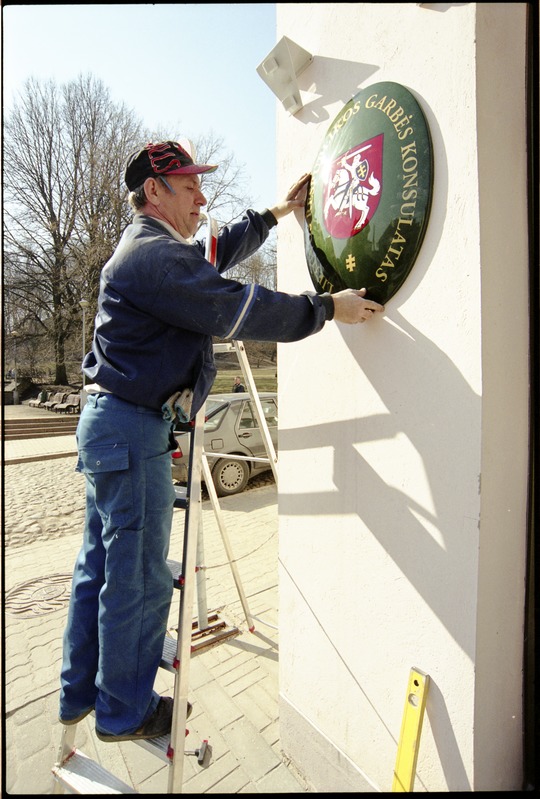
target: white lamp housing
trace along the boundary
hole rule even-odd
[[[280,101],[287,112],[292,115],[296,114],[303,106],[297,79],[300,75],[313,60],[314,56],[284,35],[257,68],[257,72],[262,79],[269,87]]]

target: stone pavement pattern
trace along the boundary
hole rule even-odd
[[[275,486],[269,485],[222,500],[221,507],[250,613],[258,619],[251,634],[210,502],[203,503],[206,602],[209,610],[219,610],[220,618],[239,628],[239,634],[190,658],[190,700],[194,706],[185,749],[196,749],[205,738],[213,748],[209,766],[201,767],[194,756],[184,756],[184,793],[308,793],[309,787],[282,755],[280,747],[278,710],[277,555],[277,507]],[[4,742],[6,771],[4,785],[8,794],[51,794],[55,785],[50,771],[56,757],[61,731],[57,718],[62,633],[65,622],[72,567],[79,548],[84,514],[83,477],[75,472],[75,454],[50,459],[44,454],[42,460],[18,464],[12,461],[4,467],[5,557],[5,713]],[[167,793],[168,765],[134,743],[106,744],[96,739],[92,715],[78,725],[76,746],[141,793]],[[184,510],[175,510],[170,557],[181,560]],[[158,692],[171,694],[174,676],[160,669],[156,682]],[[179,592],[175,591],[169,622],[172,629],[178,622]]]

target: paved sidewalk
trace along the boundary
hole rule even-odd
[[[11,464],[30,462],[38,460],[63,457],[76,453],[76,443],[74,434],[63,436],[49,436],[42,438],[3,441],[3,464],[7,466]],[[41,409],[30,408],[26,403],[14,406],[7,406],[3,407],[3,420],[42,418],[54,418],[51,413]]]
[[[194,750],[206,738],[213,749],[209,765],[201,767],[194,756],[184,756],[184,793],[301,793],[309,790],[290,764],[285,763],[280,750],[278,707],[278,631],[277,496],[274,484],[221,500],[221,509],[252,619],[246,617],[210,501],[203,502],[204,583],[199,595],[238,634],[193,656],[190,662],[190,700],[194,706],[185,747]],[[58,685],[62,639],[72,567],[78,550],[84,514],[83,478],[74,471],[76,461],[74,436],[4,443],[5,573],[5,720],[3,734],[6,771],[3,788],[9,794],[53,794],[54,783],[51,772],[60,740],[61,727],[57,721]],[[168,765],[134,743],[106,744],[96,739],[92,715],[78,726],[76,746],[141,793],[167,793]],[[175,509],[170,557],[181,560],[184,511]],[[160,669],[155,686],[160,693],[172,693],[173,674]],[[177,626],[179,599],[176,590],[169,621],[171,629]],[[38,462],[22,460],[36,455]]]
[[[72,455],[76,453],[76,445],[75,434],[63,436],[50,436],[39,439],[30,439],[3,441],[4,451],[4,466],[15,464],[26,463],[47,459],[63,458]]]

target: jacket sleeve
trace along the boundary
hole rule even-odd
[[[241,338],[250,340],[287,342],[300,339],[319,331],[326,321],[333,319],[334,305],[330,294],[318,295],[314,292],[306,292],[299,296],[269,290],[257,284],[238,284],[242,290],[242,296],[236,313],[228,330],[224,329],[214,335],[227,339]],[[218,237],[217,258],[217,269],[221,273],[248,257],[257,250],[267,237],[269,230],[277,224],[277,220],[269,210],[265,209],[261,214],[248,210],[240,222],[222,229]],[[259,243],[253,247],[253,239],[260,237]]]
[[[330,296],[322,297],[313,292],[297,295],[270,290],[258,284],[245,284],[223,277],[201,256],[193,251],[193,257],[184,259],[168,271],[157,294],[151,311],[154,315],[176,326],[225,339],[239,339],[283,342],[300,340],[321,330],[326,320],[333,317],[333,301]]]

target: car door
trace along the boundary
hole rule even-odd
[[[237,418],[236,425],[236,435],[241,446],[247,448],[256,457],[267,457],[266,448],[251,400],[247,400],[243,402],[243,407]],[[277,436],[278,425],[277,402],[275,398],[260,398],[262,410],[274,446],[277,450]],[[269,468],[264,464],[254,462],[253,467],[257,469],[262,468]]]

